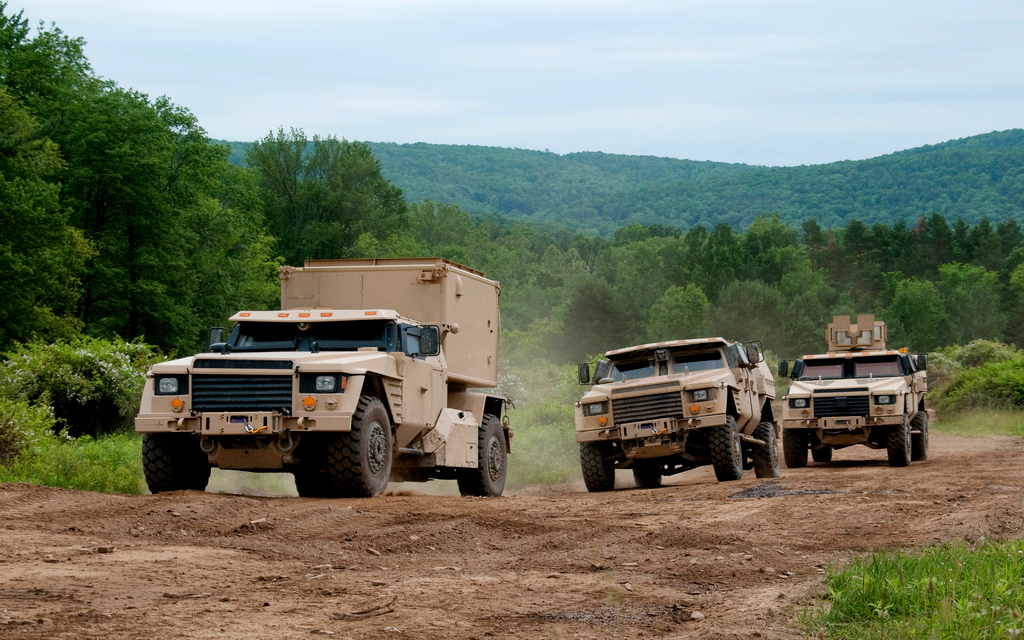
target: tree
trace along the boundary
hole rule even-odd
[[[692,283],[685,286],[670,286],[652,308],[647,330],[647,339],[653,342],[679,339],[707,337],[709,330],[709,301],[701,289]]]
[[[624,346],[622,330],[625,319],[616,304],[611,286],[603,280],[593,276],[587,276],[578,280],[573,286],[569,297],[562,340],[563,357],[567,361],[579,360],[612,349]]]
[[[940,266],[937,287],[944,297],[947,319],[944,330],[946,345],[965,344],[975,339],[999,340],[1006,327],[1007,317],[1002,308],[1000,287],[997,274],[979,266],[951,263]]]
[[[5,295],[0,298],[0,350],[7,349],[15,341],[25,341],[37,336],[43,338],[68,337],[78,330],[73,313],[79,294],[79,275],[90,248],[79,233],[68,225],[68,211],[60,206],[60,188],[53,178],[63,167],[56,144],[42,135],[34,121],[4,86],[0,84],[0,273],[4,274]]]
[[[938,289],[931,281],[923,281],[916,278],[903,278],[901,274],[887,274],[888,285],[891,290],[892,301],[878,316],[887,323],[889,345],[905,348],[920,353],[930,351],[945,345],[944,327],[946,320],[946,306]]]
[[[310,141],[301,129],[291,129],[287,134],[281,127],[276,134],[272,133],[251,145],[246,154],[247,162],[261,173],[260,191],[265,204],[265,212],[272,234],[277,237],[280,251],[288,263],[297,264],[308,258],[340,258],[349,256],[356,241],[362,234],[369,233],[382,242],[407,226],[407,209],[401,190],[382,176],[380,165],[365,144],[316,135]]]

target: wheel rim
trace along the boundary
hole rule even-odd
[[[496,438],[491,438],[488,444],[487,459],[487,472],[491,482],[496,481],[501,478],[504,469],[503,450],[501,442]]]
[[[365,435],[367,442],[367,463],[370,473],[375,476],[379,475],[385,467],[388,451],[387,437],[381,424],[375,421],[371,423]]]

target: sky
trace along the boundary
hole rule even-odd
[[[702,0],[649,1],[559,0],[31,0],[6,0],[8,14],[22,10],[32,25],[42,20],[88,42],[85,51],[96,74],[154,97],[162,95],[191,110],[212,138],[252,142],[281,127],[360,141],[480,145],[569,152],[586,151],[785,166],[861,159],[982,133],[1024,127],[1024,3],[1019,0],[857,0]]]

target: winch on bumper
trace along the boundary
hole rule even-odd
[[[660,457],[684,453],[686,446],[687,430],[706,427],[719,426],[727,423],[726,413],[689,418],[667,418],[620,424],[613,429],[608,429],[608,438],[620,440],[623,452],[630,458],[645,458]]]

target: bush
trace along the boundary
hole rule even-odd
[[[33,406],[23,402],[0,398],[0,465],[9,463],[22,454],[32,454],[36,452],[44,439],[54,437],[55,419],[48,407],[40,406]]]
[[[962,346],[952,346],[939,349],[935,352],[928,354],[928,375],[930,388],[938,389],[948,382],[965,369],[976,368],[989,363],[1000,362],[1014,359],[1020,355],[1021,351],[1010,345],[992,341],[979,339]]]
[[[158,359],[155,348],[139,341],[121,342],[84,338],[70,342],[50,344],[32,343],[23,345],[6,355],[7,360],[0,374],[0,395],[6,398],[50,407],[59,426],[72,436],[97,435],[130,428],[137,411],[148,366]]]
[[[942,412],[958,412],[970,409],[1024,409],[1024,355],[1018,355],[1015,359],[991,362],[977,368],[962,370],[940,389],[935,400],[938,410]]]

